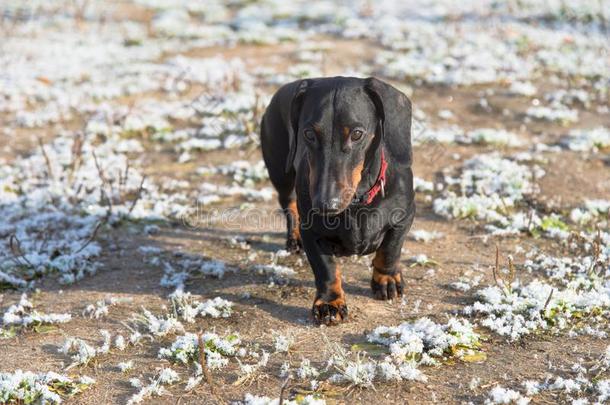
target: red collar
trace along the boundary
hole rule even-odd
[[[385,196],[386,172],[388,164],[385,158],[384,151],[385,150],[381,149],[381,165],[379,173],[376,181],[373,185],[367,192],[362,195],[358,197],[354,197],[353,202],[368,205],[372,202],[376,195],[380,192],[383,198]]]

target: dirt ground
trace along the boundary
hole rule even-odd
[[[170,395],[148,399],[145,403],[227,403],[242,399],[247,392],[278,398],[283,381],[278,375],[283,361],[290,360],[298,364],[303,356],[322,367],[330,355],[332,341],[348,346],[364,341],[365,333],[380,325],[394,325],[425,316],[442,322],[474,301],[474,290],[459,292],[448,286],[466,274],[482,275],[481,285],[493,285],[492,269],[497,244],[503,259],[512,254],[518,267],[524,259],[521,248],[535,246],[551,252],[561,249],[559,242],[525,236],[490,238],[480,224],[469,220],[445,220],[434,214],[431,201],[418,193],[416,218],[412,229],[443,232],[443,238],[426,243],[406,240],[403,256],[405,296],[399,303],[374,301],[369,288],[371,257],[343,259],[343,277],[351,318],[336,327],[316,326],[309,314],[314,292],[313,276],[304,255],[285,257],[278,262],[293,267],[298,274],[285,285],[270,285],[267,277],[247,271],[246,255],[255,251],[262,262],[285,245],[284,223],[276,201],[249,203],[267,219],[262,225],[248,223],[247,219],[230,223],[204,221],[210,210],[238,209],[244,201],[229,198],[201,210],[201,220],[190,226],[179,223],[161,223],[159,233],[146,236],[140,223],[127,224],[98,238],[103,248],[100,272],[71,286],[62,286],[49,277],[36,286],[39,290],[29,298],[46,312],[71,312],[74,320],[42,333],[27,330],[10,339],[0,340],[0,372],[21,368],[42,371],[64,369],[70,359],[57,351],[68,335],[98,341],[98,331],[124,332],[123,323],[142,307],[159,312],[167,305],[169,290],[158,285],[164,270],[147,262],[139,246],[156,246],[162,250],[161,259],[183,253],[221,260],[240,270],[227,273],[221,280],[203,276],[187,281],[187,289],[200,300],[220,296],[237,304],[235,314],[227,319],[198,319],[188,330],[238,331],[243,340],[273,353],[272,331],[295,335],[296,343],[288,354],[272,354],[267,369],[251,381],[236,383],[236,363],[213,373],[215,393],[206,382],[187,394],[180,386],[169,387]],[[609,342],[589,336],[534,335],[512,343],[482,328],[477,330],[485,336],[482,349],[487,359],[472,363],[457,360],[435,367],[425,367],[428,382],[383,383],[372,389],[330,387],[321,391],[329,403],[345,404],[360,403],[483,403],[491,386],[518,387],[524,380],[542,380],[548,372],[566,376],[574,362],[589,362],[599,357]],[[435,120],[439,110],[450,109],[454,117],[443,123],[454,123],[465,129],[485,127],[502,128],[518,133],[530,145],[536,142],[553,142],[567,128],[557,123],[524,123],[524,111],[530,103],[529,97],[507,95],[503,84],[463,88],[397,83],[408,92],[414,106]],[[587,198],[609,198],[610,168],[603,156],[564,151],[548,155],[537,201],[564,210],[578,206]],[[67,402],[78,404],[125,403],[134,392],[126,377],[150,378],[160,366],[170,364],[157,358],[158,348],[171,344],[173,335],[110,355],[103,355],[83,370],[98,383]],[[193,172],[197,166],[228,163],[240,159],[255,163],[261,159],[259,149],[222,150],[199,153],[189,164],[177,164],[174,154],[143,141],[146,151],[139,157],[146,174],[154,179],[171,178],[184,179],[194,187],[202,178]],[[505,154],[528,148],[425,143],[414,147],[414,175],[433,182],[442,172],[475,155],[497,150]],[[187,55],[195,57],[240,57],[249,68],[271,60],[275,69],[286,69],[295,61],[296,43],[277,45],[242,45],[193,49]],[[328,36],[318,38],[328,43],[324,74],[331,75],[344,71],[360,58],[373,60],[379,50],[369,41],[343,40]],[[38,137],[53,139],[53,127],[45,130],[23,129],[12,135],[0,134],[1,157],[8,161],[36,147]],[[110,308],[109,316],[96,321],[80,315],[86,306],[109,295],[133,299]],[[610,126],[610,115],[579,107],[581,119],[574,127]],[[411,266],[410,257],[423,253],[439,264],[432,267]],[[0,293],[0,307],[5,308],[19,299],[20,292],[7,290]],[[564,398],[547,392],[537,396],[531,403],[561,403]],[[308,393],[309,385],[291,380],[286,394]],[[126,375],[116,370],[117,362],[133,360],[135,369]],[[229,241],[236,236],[244,237],[251,249],[247,252]],[[486,98],[493,108],[482,112],[478,101],[491,90],[493,94]],[[550,85],[542,78],[533,84],[540,88]],[[473,390],[468,385],[474,377],[481,381]],[[522,280],[532,277],[528,273],[520,273]]]

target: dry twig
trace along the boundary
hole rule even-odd
[[[26,258],[21,249],[21,244],[19,240],[15,234],[11,234],[9,237],[9,247],[11,251],[11,252],[14,256],[22,259],[28,266],[33,268],[34,267],[32,263]],[[23,265],[20,263],[15,258],[15,260],[18,265]]]
[[[210,387],[211,392],[216,396],[215,387],[212,378],[211,374],[207,366],[207,363],[205,351],[205,343],[203,335],[200,331],[198,335],[199,351],[199,359],[203,374]]]
[[[290,380],[290,376],[287,376],[282,385],[280,390],[279,401],[279,405],[283,405],[285,391],[287,387]]]
[[[104,223],[108,220],[107,219],[106,217],[103,221],[99,221],[96,225],[94,229],[89,237],[79,249],[72,254],[77,254],[79,253],[87,247],[95,238],[99,229],[102,225]]]
[[[141,197],[142,192],[144,188],[144,184],[146,177],[142,175],[142,179],[140,184],[138,190],[137,194],[130,207],[127,214],[128,216],[131,214],[135,207],[137,202]]]
[[[42,138],[38,137],[38,143],[41,149],[41,151],[45,160],[46,166],[47,166],[48,174],[50,178],[54,178],[50,159],[46,151]]]

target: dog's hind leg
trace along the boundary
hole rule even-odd
[[[269,175],[271,181],[279,196],[278,199],[286,218],[287,224],[287,235],[286,246],[287,250],[293,253],[299,252],[302,246],[299,230],[299,216],[296,203],[295,184],[296,173],[294,169],[286,170],[289,151],[289,147],[288,136],[284,121],[280,116],[278,101],[270,105],[261,123],[261,147],[263,156]]]

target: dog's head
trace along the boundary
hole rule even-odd
[[[409,101],[402,93],[393,87],[375,78],[362,79],[337,77],[330,79],[307,79],[299,82],[290,106],[290,151],[287,170],[292,167],[298,142],[306,146],[306,157],[309,167],[309,191],[312,207],[321,213],[329,215],[337,214],[345,210],[352,200],[362,177],[367,161],[367,157],[379,149],[390,120],[403,120],[410,128],[410,104],[406,115],[404,106]]]

